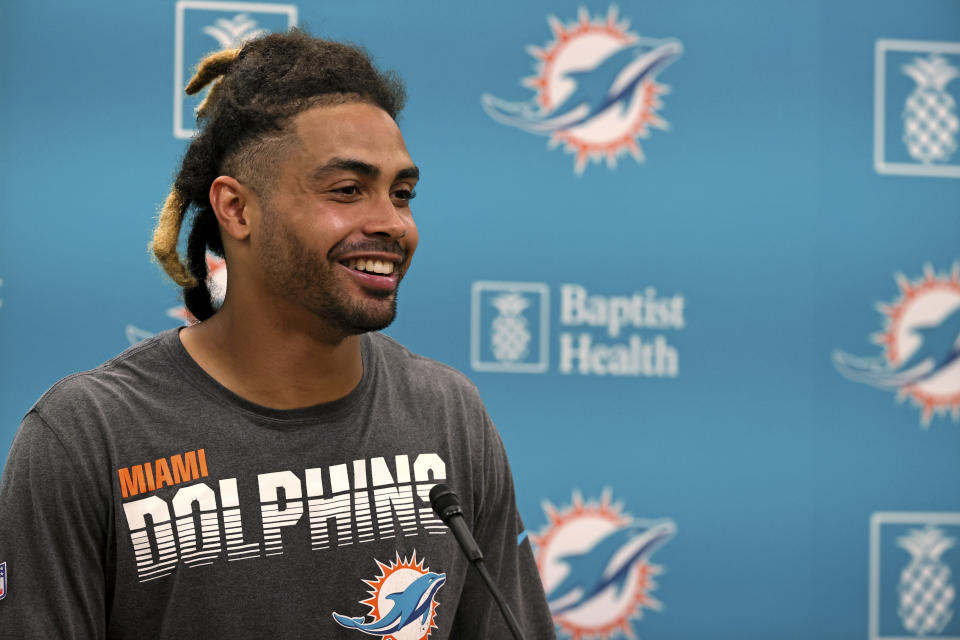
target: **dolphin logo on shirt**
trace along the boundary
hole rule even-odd
[[[332,614],[336,622],[346,628],[355,629],[371,635],[388,636],[397,633],[412,623],[419,621],[421,625],[426,624],[431,613],[436,593],[445,582],[445,574],[427,572],[408,585],[404,590],[386,596],[394,605],[378,619],[366,623],[364,617],[350,617],[336,613]]]

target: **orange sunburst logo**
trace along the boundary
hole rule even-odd
[[[482,105],[494,120],[549,137],[549,148],[563,147],[575,156],[575,171],[580,175],[589,162],[606,162],[609,168],[616,167],[619,155],[630,153],[638,163],[645,159],[638,140],[648,137],[651,128],[666,130],[669,124],[656,112],[663,107],[660,97],[670,89],[655,80],[660,71],[680,55],[683,46],[676,40],[643,38],[629,30],[629,20],[619,18],[617,7],[611,5],[606,15],[592,18],[586,9],[579,9],[577,20],[566,23],[553,16],[547,18],[554,39],[542,46],[529,46],[528,51],[535,59],[535,74],[521,82],[536,93],[531,103],[510,103],[488,94],[483,96]]]
[[[925,265],[922,278],[911,280],[901,273],[894,276],[901,293],[893,302],[877,304],[877,308],[884,318],[884,329],[870,337],[873,342],[883,347],[881,358],[859,358],[835,351],[834,361],[839,371],[848,378],[882,388],[895,389],[900,403],[908,399],[921,410],[921,425],[928,427],[934,415],[951,413],[954,421],[960,420],[960,264],[955,263],[949,273],[938,275],[931,265]]]
[[[549,522],[540,533],[531,535],[537,564],[556,626],[574,640],[608,640],[618,637],[635,638],[632,621],[642,619],[643,609],[662,610],[663,604],[650,594],[657,586],[653,578],[662,573],[663,567],[649,563],[650,555],[676,533],[676,525],[670,520],[647,521],[633,518],[624,512],[622,504],[613,502],[611,490],[605,488],[599,501],[584,501],[579,492],[574,492],[571,505],[560,509],[545,501],[544,510]]]
[[[372,619],[366,622],[364,617],[354,618],[334,613],[334,619],[342,626],[354,629],[370,635],[376,635],[388,640],[427,640],[432,630],[437,628],[435,621],[437,607],[436,594],[445,581],[445,574],[437,574],[424,567],[424,560],[417,560],[415,550],[411,557],[402,559],[396,554],[394,561],[385,564],[375,559],[379,573],[374,579],[362,581],[369,587],[368,598],[358,601],[369,608],[367,615]]]

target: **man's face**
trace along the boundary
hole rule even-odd
[[[419,174],[410,158],[396,123],[381,108],[357,102],[337,105],[315,107],[298,115],[291,124],[300,142],[280,160],[276,182],[268,187],[269,195],[262,203],[263,215],[259,233],[251,239],[266,285],[286,300],[325,320],[332,329],[351,334],[383,329],[395,318],[397,287],[407,269],[419,239],[409,206]]]

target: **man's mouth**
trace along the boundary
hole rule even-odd
[[[351,269],[364,273],[386,276],[392,275],[395,270],[396,265],[390,261],[359,258],[352,258],[342,262],[343,265]]]

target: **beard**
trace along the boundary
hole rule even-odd
[[[299,236],[283,222],[277,213],[264,209],[261,246],[261,265],[265,277],[279,293],[324,321],[331,327],[349,336],[384,329],[392,323],[396,315],[396,291],[365,291],[362,296],[351,295],[347,290],[348,284],[337,263],[331,256],[355,250],[390,250],[405,255],[395,242],[372,241],[361,246],[344,247],[340,242],[324,255],[305,244]]]

